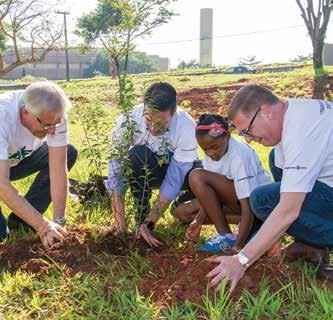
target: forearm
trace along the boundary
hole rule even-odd
[[[171,202],[171,201],[167,199],[160,193],[156,201],[151,209],[149,214],[148,216],[148,220],[152,221],[155,223],[158,221],[161,216],[165,211],[168,207]]]
[[[124,220],[124,198],[122,194],[114,193],[113,193],[111,197],[112,206],[112,210],[115,217],[116,221]]]
[[[65,169],[59,172],[54,177],[51,173],[51,197],[53,205],[53,218],[62,217],[65,215],[66,208],[66,204],[68,192],[68,179],[67,172],[66,168],[62,168]]]
[[[7,183],[5,182],[0,184],[0,197],[9,208],[18,216],[27,223],[31,226],[38,232],[42,229],[44,224],[47,220],[33,207],[31,205],[24,197],[18,194],[17,190],[13,187],[9,181]]]
[[[243,250],[244,254],[248,257],[251,264],[255,262],[259,258],[270,248],[275,244],[277,240],[281,237],[297,217],[297,212],[288,212],[277,206],[261,227],[258,232],[252,240],[245,246]]]

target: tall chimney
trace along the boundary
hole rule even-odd
[[[212,66],[212,48],[213,26],[213,9],[209,8],[201,8],[200,11],[200,57],[199,62],[201,66]]]

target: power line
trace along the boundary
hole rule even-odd
[[[215,36],[211,37],[199,38],[190,39],[182,40],[169,41],[161,42],[147,43],[139,44],[136,46],[150,45],[171,44],[188,42],[199,41],[203,39],[205,40],[207,39],[226,38],[230,38],[243,36],[261,33],[266,33],[283,30],[300,28],[302,27],[306,27],[303,25],[297,25],[293,26],[289,26],[276,28],[266,29],[248,32],[242,33],[228,34]]]

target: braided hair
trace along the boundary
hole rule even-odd
[[[199,120],[197,123],[197,127],[200,126],[206,125],[210,125],[214,123],[220,124],[222,128],[226,130],[224,131],[227,132],[229,131],[229,126],[227,118],[225,118],[217,114],[207,114],[209,113],[200,115]],[[196,135],[199,136],[203,136],[207,134],[210,130],[208,129],[206,130],[196,130]]]

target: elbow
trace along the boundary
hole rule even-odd
[[[11,186],[10,181],[6,180],[4,181],[0,181],[0,198],[3,198],[8,191],[10,187]]]

